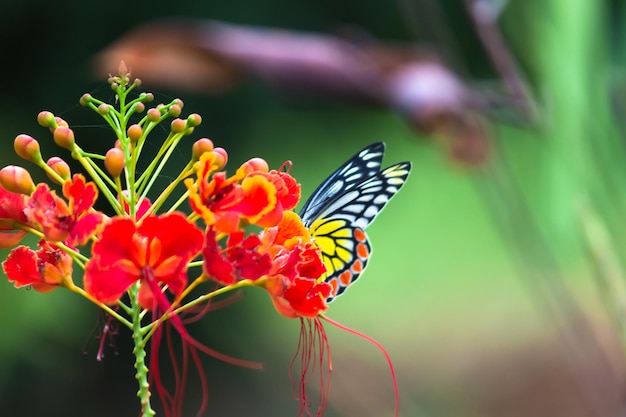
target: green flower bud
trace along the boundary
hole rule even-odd
[[[81,106],[86,106],[91,102],[92,98],[92,97],[89,93],[85,93],[80,99],[79,102]]]
[[[103,103],[98,106],[97,110],[100,115],[106,115],[108,114],[110,110],[110,106],[107,104]]]
[[[202,120],[201,116],[198,114],[194,113],[194,114],[189,115],[187,119],[187,126],[190,127],[195,127],[201,124]]]
[[[37,119],[38,123],[40,126],[49,128],[54,126],[55,128],[56,126],[54,114],[48,111],[43,111],[38,114]]]

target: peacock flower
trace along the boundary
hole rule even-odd
[[[8,257],[2,264],[3,269],[9,280],[17,288],[25,286],[30,286],[35,290],[42,293],[47,293],[61,286],[66,286],[71,283],[72,269],[72,261],[71,257],[54,245],[41,239],[39,243],[40,250],[35,251],[28,247],[24,246],[19,246],[12,250]]]
[[[26,217],[40,228],[46,240],[53,241],[63,241],[70,246],[83,245],[98,232],[105,219],[104,214],[91,210],[97,198],[98,192],[94,183],[85,181],[85,177],[80,174],[75,174],[71,181],[66,181],[63,185],[62,191],[68,202],[60,197],[44,183],[38,184],[33,193],[27,201],[24,211]]]
[[[272,267],[267,276],[264,284],[277,310],[280,314],[290,318],[301,317],[313,318],[317,316],[328,308],[326,300],[331,294],[332,288],[328,283],[320,281],[326,271],[319,248],[311,241],[309,233],[296,213],[287,210],[278,225],[265,231],[262,237],[272,256]]]
[[[264,169],[267,165],[263,160],[244,163],[233,176],[227,177],[225,172],[218,170],[222,167],[224,156],[216,150],[204,152],[196,163],[197,180],[188,179],[184,182],[189,191],[189,199],[192,210],[202,217],[207,226],[213,226],[219,233],[228,233],[239,231],[242,225],[255,224],[264,227],[274,226],[280,220],[283,211],[295,207],[299,199],[300,187],[288,173],[274,171],[268,172]]]
[[[84,281],[86,291],[99,301],[108,304],[114,304],[137,281],[141,282],[139,298],[142,307],[150,309],[154,307],[155,297],[161,294],[160,284],[166,285],[171,292],[177,295],[183,291],[187,282],[187,264],[201,251],[203,240],[203,233],[181,213],[172,213],[159,216],[148,216],[138,224],[126,217],[115,217],[103,228],[100,239],[92,246],[92,256],[86,266]]]

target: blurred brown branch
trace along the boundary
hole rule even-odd
[[[309,96],[364,105],[375,105],[398,113],[419,133],[431,135],[443,140],[453,159],[472,165],[479,164],[485,160],[490,150],[482,117],[482,102],[470,88],[434,54],[420,51],[414,47],[378,42],[373,40],[354,42],[330,35],[308,34],[292,31],[241,26],[210,21],[163,21],[139,27],[99,54],[95,62],[95,69],[99,76],[116,68],[121,60],[127,62],[135,74],[147,82],[171,88],[196,92],[213,93],[234,87],[248,77],[260,79],[279,90],[298,96]]]

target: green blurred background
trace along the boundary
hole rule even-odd
[[[286,98],[254,80],[231,92],[213,96],[195,95],[144,85],[162,101],[179,96],[186,102],[184,113],[198,112],[204,117],[196,137],[207,136],[230,152],[232,167],[252,156],[265,157],[274,168],[289,158],[306,194],[353,153],[374,140],[387,142],[386,164],[409,159],[415,164],[409,182],[369,230],[375,253],[362,280],[329,308],[330,317],[377,339],[387,348],[397,369],[403,416],[456,417],[491,416],[624,416],[624,367],[619,293],[624,236],[625,174],[623,136],[626,10],[622,1],[552,0],[511,0],[505,5],[500,24],[512,52],[527,75],[539,103],[540,123],[528,127],[521,117],[493,118],[488,123],[494,150],[487,167],[467,170],[450,161],[439,146],[409,128],[399,116],[388,111],[317,100]],[[470,86],[489,88],[500,83],[469,21],[462,1],[305,0],[140,2],[112,3],[67,1],[2,2],[0,6],[0,139],[3,143],[2,164],[24,164],[13,155],[12,139],[22,132],[50,142],[48,132],[36,124],[36,114],[45,108],[67,119],[83,142],[110,148],[112,140],[96,118],[77,104],[84,91],[106,99],[112,96],[103,80],[96,80],[88,70],[92,57],[136,25],[163,17],[186,16],[333,34],[350,25],[381,39],[426,45],[441,53]],[[63,290],[47,295],[15,288],[0,282],[0,416],[130,416],[139,414],[128,334],[122,329],[102,362],[95,361],[100,321],[96,308]],[[287,367],[297,343],[298,323],[278,316],[262,291],[247,291],[241,303],[212,313],[191,328],[192,333],[212,347],[238,357],[265,362],[266,371],[256,372],[205,359],[210,388],[209,416],[293,416],[298,406],[291,398]],[[393,410],[392,384],[383,356],[363,340],[329,327],[334,369],[328,416],[388,416]],[[589,257],[583,228],[593,220],[610,238],[599,262]],[[191,378],[186,415],[194,415],[198,402],[198,382]],[[49,144],[44,146],[45,157],[59,152]]]

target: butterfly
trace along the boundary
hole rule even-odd
[[[323,280],[332,286],[332,293],[325,301],[329,302],[344,292],[360,275],[364,271],[371,253],[371,246],[367,237],[365,230],[404,184],[411,170],[411,162],[398,163],[381,170],[381,166],[385,148],[384,142],[376,142],[364,148],[347,161],[325,180],[317,188],[305,203],[300,212],[300,217],[321,250],[322,258],[327,270]]]

